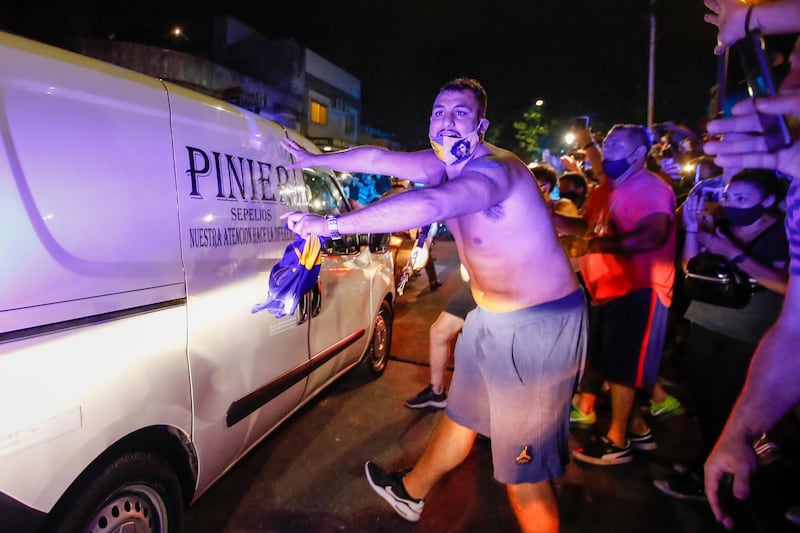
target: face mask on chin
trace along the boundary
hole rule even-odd
[[[748,226],[754,223],[765,213],[766,209],[762,204],[758,204],[748,208],[723,207],[725,216],[731,226]]]
[[[448,136],[450,135],[429,136],[430,143],[437,157],[447,165],[458,163],[464,160],[474,153],[478,146],[482,141],[479,134],[484,124],[483,118],[474,131],[462,137]]]

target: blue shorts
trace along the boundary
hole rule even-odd
[[[590,332],[589,355],[589,365],[606,380],[639,388],[648,387],[654,385],[658,376],[661,356],[665,342],[668,308],[661,303],[655,290],[647,287],[633,291],[623,296],[593,308]]]
[[[468,315],[455,349],[455,365],[445,414],[455,422],[491,438],[494,478],[505,484],[533,483],[561,476],[569,459],[568,449],[570,404],[585,357],[587,330],[586,302],[582,291],[578,290],[564,298],[525,309],[506,313],[493,313],[478,307]]]

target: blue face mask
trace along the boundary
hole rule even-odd
[[[627,160],[635,153],[636,149],[634,149],[631,153],[624,157],[619,159],[611,160],[604,159],[602,162],[602,167],[604,172],[609,179],[613,180],[617,179],[630,169],[631,164]]]
[[[623,158],[614,160],[602,160],[602,166],[603,170],[607,177],[612,180],[616,180],[627,171],[629,170],[630,164],[626,157]]]
[[[460,162],[464,160],[474,153],[481,141],[479,134],[485,121],[481,120],[475,130],[463,137],[441,135],[434,137],[429,135],[430,143],[437,157],[447,165],[451,165]]]

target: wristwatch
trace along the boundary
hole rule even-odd
[[[338,240],[342,237],[339,231],[338,226],[338,215],[326,215],[325,217],[327,221],[328,228],[331,240]]]
[[[743,252],[730,259],[732,260],[730,261],[735,264],[739,264],[745,261],[748,257],[746,253]]]

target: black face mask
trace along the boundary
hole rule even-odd
[[[749,208],[723,207],[725,216],[731,226],[749,226],[758,220],[766,212],[766,208],[762,204],[758,204]]]

